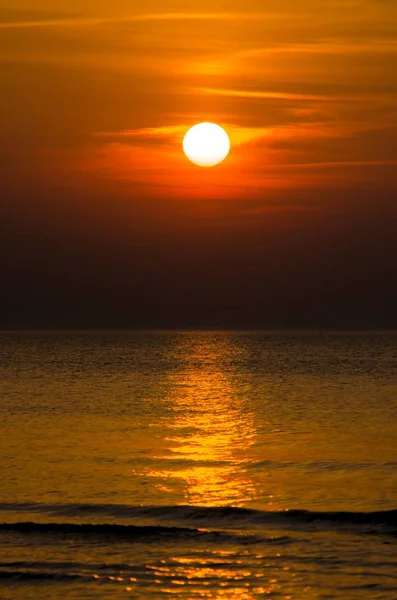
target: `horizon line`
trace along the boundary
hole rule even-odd
[[[310,327],[304,328],[300,327],[278,328],[261,328],[237,327],[233,328],[207,327],[180,327],[170,328],[147,327],[143,328],[42,328],[38,329],[20,328],[0,329],[0,334],[21,333],[126,333],[229,333],[264,333],[275,334],[300,333],[304,334],[340,333],[344,334],[355,333],[374,333],[397,334],[397,328],[361,327],[335,328],[337,327]]]

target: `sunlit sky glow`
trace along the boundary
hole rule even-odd
[[[280,168],[286,186],[312,185],[312,181],[329,184],[331,167],[333,184],[381,181],[392,179],[391,159],[396,166],[395,141],[389,127],[395,128],[396,89],[390,83],[395,80],[397,48],[393,15],[397,18],[396,3],[371,0],[304,2],[234,2],[234,12],[223,2],[199,2],[187,11],[185,1],[149,2],[142,13],[141,3],[117,0],[111,3],[32,0],[14,0],[1,10],[1,54],[8,92],[3,99],[7,116],[3,140],[17,162],[45,170],[49,179],[58,178],[61,168],[75,169],[75,175],[94,186],[102,176],[111,181],[128,178],[132,184],[143,180],[149,191],[162,194],[152,180],[170,171],[185,176],[185,166],[178,155],[180,133],[196,122],[209,119],[232,127],[241,144],[233,164],[243,170],[245,193],[278,185]],[[223,180],[233,177],[231,168]],[[24,108],[28,96],[30,111]]]

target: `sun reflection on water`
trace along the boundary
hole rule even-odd
[[[232,375],[223,368],[222,356],[242,351],[231,344],[221,348],[208,335],[193,347],[187,343],[180,349],[182,353],[181,368],[169,376],[169,395],[165,401],[169,404],[171,411],[165,422],[160,424],[167,432],[162,453],[156,457],[170,468],[152,470],[150,475],[167,481],[171,484],[183,484],[183,498],[180,503],[205,506],[230,505],[238,506],[255,497],[255,488],[247,470],[249,449],[256,439],[256,435],[252,415],[246,407],[244,393],[234,384]],[[168,484],[158,483],[165,491]]]

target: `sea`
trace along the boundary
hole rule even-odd
[[[123,599],[238,600],[397,599],[397,333],[357,332],[156,331],[148,332],[0,332],[0,600]]]

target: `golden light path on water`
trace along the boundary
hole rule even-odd
[[[170,463],[170,469],[150,471],[147,475],[182,482],[184,490],[184,499],[179,503],[200,506],[221,506],[228,505],[239,506],[255,497],[255,486],[248,473],[246,467],[249,461],[249,449],[255,441],[256,434],[252,415],[247,411],[243,397],[234,386],[230,375],[222,370],[220,358],[226,348],[220,348],[209,339],[202,339],[194,349],[189,344],[184,350],[184,369],[171,375],[169,381],[170,394],[166,400],[172,408],[171,417],[167,416],[167,423],[161,423],[161,427],[167,427],[169,432],[166,440],[168,447],[157,458]],[[167,486],[160,484],[163,492],[167,492]]]

